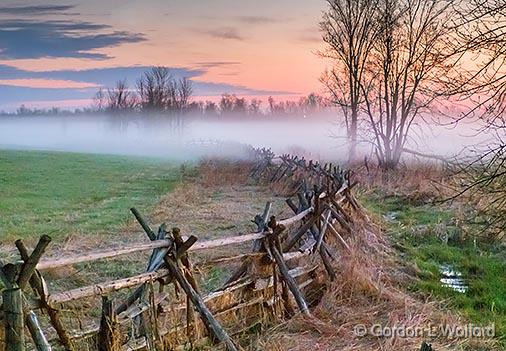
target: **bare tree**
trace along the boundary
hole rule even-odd
[[[252,115],[259,115],[261,114],[261,110],[262,100],[253,98],[250,102],[249,106],[248,107],[248,113]]]
[[[455,26],[448,25],[454,0],[383,0],[379,8],[377,18],[380,31],[368,60],[365,77],[360,83],[364,99],[364,110],[368,118],[367,130],[370,134],[377,158],[381,167],[385,169],[395,168],[398,164],[409,140],[412,127],[422,121],[424,117],[436,111],[443,97],[447,98],[448,81],[461,79],[454,74],[458,69],[460,56],[453,43]]]
[[[137,90],[140,101],[140,106],[143,111],[151,112],[155,111],[160,112],[166,110],[167,105],[171,94],[172,85],[172,78],[167,67],[154,67],[142,74],[137,83]]]
[[[142,111],[151,112],[162,112],[166,111],[176,113],[180,113],[188,110],[190,103],[191,96],[193,92],[192,82],[188,78],[175,79],[170,73],[169,68],[157,66],[152,68],[144,73],[137,83],[137,90],[140,101],[140,106]]]
[[[106,109],[112,112],[125,112],[134,110],[134,109],[137,104],[137,100],[135,95],[130,91],[125,79],[117,82],[115,87],[107,90],[107,98]]]
[[[105,91],[101,88],[100,88],[95,95],[93,99],[93,106],[96,111],[101,112],[105,111],[105,110],[107,106],[107,97]]]
[[[191,81],[185,77],[185,78],[180,79],[176,86],[176,94],[177,98],[176,104],[180,112],[185,112],[188,108],[193,91],[193,87]]]
[[[335,66],[329,71],[325,72],[321,79],[327,88],[333,102],[341,108],[345,118],[348,139],[350,144],[349,157],[351,161],[355,160],[357,155],[357,146],[358,124],[360,105],[363,99],[361,85],[372,48],[378,33],[377,14],[377,7],[378,1],[370,0],[326,0],[329,8],[324,14],[320,26],[323,33],[323,40],[328,44],[328,48],[320,54],[324,57],[332,59]]]
[[[231,114],[240,115],[244,115],[247,111],[247,103],[245,98],[239,98],[234,94],[223,94],[219,102],[219,110],[222,115],[233,115]]]

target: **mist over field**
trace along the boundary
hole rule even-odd
[[[347,160],[347,149],[344,127],[336,122],[337,118],[331,114],[315,119],[288,118],[272,120],[234,119],[190,119],[181,124],[176,125],[167,119],[158,118],[117,118],[109,116],[6,117],[0,119],[0,148],[66,151],[90,153],[130,155],[168,158],[182,160],[191,160],[207,155],[215,155],[217,151],[225,156],[241,157],[241,151],[233,146],[226,148],[217,148],[215,144],[226,143],[233,145],[238,143],[251,145],[255,147],[271,147],[277,154],[287,152],[298,154],[304,153],[316,158],[339,160]],[[422,152],[438,154],[451,157],[470,146],[481,144],[485,145],[488,137],[482,134],[476,135],[475,126],[462,124],[457,128],[438,125],[419,127],[409,147]],[[364,137],[360,147],[361,153],[368,156],[372,150]]]

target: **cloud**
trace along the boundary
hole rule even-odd
[[[224,83],[206,82],[195,80],[193,80],[194,86],[195,95],[199,96],[219,96],[225,93],[231,93],[239,95],[261,96],[270,95],[296,95],[299,93],[287,91],[266,90],[251,88],[244,86]]]
[[[216,28],[207,30],[203,30],[199,29],[198,31],[200,32],[219,39],[235,40],[242,41],[244,40],[244,38],[235,27],[220,27]]]
[[[241,64],[241,62],[237,61],[201,61],[203,62],[199,62],[195,63],[196,66],[208,69],[213,68],[221,67],[225,67],[236,66]]]
[[[280,21],[280,19],[264,16],[237,16],[233,18],[239,22],[240,22],[248,24],[264,24],[275,23]]]
[[[297,31],[296,38],[299,42],[313,43],[318,42],[322,43],[322,34],[320,28],[315,26],[310,26],[302,30]]]
[[[89,83],[107,87],[113,86],[117,80],[124,79],[130,84],[134,84],[143,72],[151,68],[151,66],[135,66],[119,67],[101,68],[81,70],[38,71],[36,72],[18,69],[12,66],[0,64],[0,78],[13,80],[18,79],[33,79],[60,80]],[[194,78],[204,74],[205,70],[201,69],[185,68],[177,67],[173,68],[169,67],[169,70],[174,77],[179,78],[185,77],[188,78]]]
[[[31,6],[14,6],[0,7],[0,14],[6,14],[20,16],[45,15],[51,14],[55,14],[72,9],[76,6],[73,5],[35,5]]]
[[[61,21],[1,20],[0,25],[0,58],[9,59],[19,59],[49,57],[63,57],[84,58],[103,59],[108,58],[106,54],[91,52],[95,50],[120,45],[126,43],[134,43],[146,40],[142,34],[123,31],[103,32],[111,27],[107,25],[85,22]]]
[[[46,101],[50,100],[59,101],[81,99],[88,99],[93,97],[96,92],[97,88],[79,89],[57,88],[53,89],[10,86],[0,86],[0,108],[2,109],[8,106],[14,107],[27,101]]]
[[[8,86],[21,87],[37,88],[58,89],[64,88],[73,89],[93,88],[97,88],[99,86],[93,83],[79,82],[68,80],[48,79],[29,78],[25,79],[0,79],[0,85]]]
[[[321,42],[323,41],[322,36],[316,35],[318,34],[310,35],[312,34],[308,34],[306,35],[302,35],[298,37],[298,41],[302,42],[311,43]]]

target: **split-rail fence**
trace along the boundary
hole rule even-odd
[[[282,186],[289,195],[286,202],[293,214],[290,218],[279,219],[271,215],[272,203],[267,203],[263,212],[253,219],[258,229],[253,233],[201,241],[193,235],[185,236],[176,227],[168,232],[164,223],[155,231],[136,209],[130,209],[149,239],[146,243],[106,251],[92,252],[54,259],[41,259],[52,238],[43,235],[31,253],[21,240],[15,241],[21,261],[1,265],[0,278],[4,286],[0,316],[3,321],[4,336],[0,344],[8,351],[23,351],[29,349],[44,351],[55,349],[76,350],[162,350],[187,349],[202,343],[214,344],[227,350],[241,349],[238,336],[257,326],[270,325],[299,313],[310,316],[310,307],[329,283],[338,278],[335,270],[341,253],[350,249],[347,241],[353,234],[356,219],[361,213],[360,207],[352,193],[353,184],[348,173],[331,164],[323,164],[287,155],[276,157],[269,149],[255,149],[250,176],[256,180]],[[63,267],[103,260],[145,251],[151,252],[146,271],[138,275],[58,292],[48,290],[44,272]],[[203,293],[195,278],[194,259],[207,250],[240,245],[245,243],[252,243],[248,252],[208,261],[208,266],[220,262],[236,262],[235,271],[221,288],[208,294]],[[70,330],[61,316],[67,304],[91,297],[102,297],[102,305],[93,327]],[[121,297],[112,298],[113,293],[123,291]]]

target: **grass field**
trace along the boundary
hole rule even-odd
[[[179,179],[179,165],[167,160],[101,155],[54,152],[20,151],[0,151],[0,244],[12,244],[16,238],[32,239],[48,233],[54,240],[62,240],[71,233],[80,233],[84,235],[105,235],[116,230],[132,217],[129,211],[129,207],[136,207],[142,211],[149,211],[158,201],[160,196],[170,191]]]
[[[473,239],[479,237],[483,228],[475,223],[477,218],[456,213],[454,207],[444,204],[414,204],[401,196],[385,196],[381,191],[374,191],[361,198],[363,204],[373,213],[381,217],[391,215],[384,222],[390,239],[409,269],[418,279],[408,287],[414,294],[446,301],[449,307],[461,313],[477,326],[488,326],[494,323],[496,335],[502,346],[506,346],[506,249],[505,245],[487,243],[479,240],[475,243]],[[449,265],[461,273],[468,288],[463,294],[441,284],[441,265]]]

